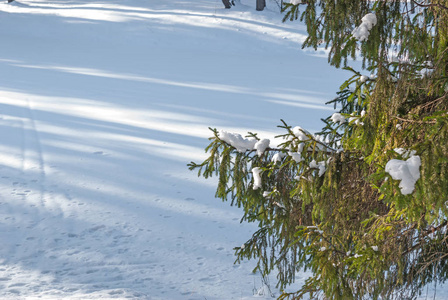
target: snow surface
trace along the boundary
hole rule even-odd
[[[211,134],[207,127],[214,127],[232,132],[257,132],[264,137],[275,136],[281,119],[317,132],[322,126],[320,120],[334,111],[323,104],[333,97],[346,73],[328,66],[324,51],[317,53],[299,49],[306,35],[303,25],[296,23],[283,24],[276,2],[267,1],[268,7],[264,12],[255,12],[255,1],[241,0],[241,4],[226,11],[220,1],[198,0],[161,1],[157,0],[18,0],[10,4],[0,3],[0,75],[0,237],[0,299],[252,299],[263,288],[260,275],[251,273],[255,261],[234,265],[234,247],[245,243],[257,228],[252,224],[240,223],[241,210],[213,198],[216,181],[199,178],[185,166],[192,160],[198,162],[205,158],[204,149]],[[309,275],[298,273],[296,289]]]

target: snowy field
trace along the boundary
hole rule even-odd
[[[241,0],[243,4],[226,11],[219,0],[19,0],[10,4],[0,3],[0,238],[0,299],[253,299],[253,290],[262,287],[260,275],[250,273],[256,262],[234,265],[233,247],[242,245],[256,228],[252,224],[240,223],[241,211],[214,198],[214,181],[201,179],[187,169],[187,163],[203,159],[210,126],[233,132],[259,131],[261,137],[273,137],[282,118],[291,125],[299,125],[313,132],[321,128],[320,118],[333,113],[324,103],[334,97],[339,85],[349,74],[330,67],[324,54],[301,50],[300,46],[305,37],[304,27],[298,23],[283,24],[276,2],[267,0],[268,8],[262,12],[255,11],[255,0]],[[298,274],[298,284],[306,278],[306,274]]]

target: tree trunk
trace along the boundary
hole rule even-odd
[[[231,5],[230,0],[222,0],[223,3],[226,9],[230,9],[231,7]]]
[[[256,0],[256,10],[259,11],[263,11],[264,9],[265,6],[266,8],[266,1],[264,0]]]

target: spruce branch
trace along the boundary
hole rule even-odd
[[[439,3],[434,3],[426,4],[420,3],[415,0],[411,0],[411,2],[420,7],[430,8],[432,7],[436,7],[446,10],[448,10],[448,7],[443,5]]]
[[[422,124],[436,124],[437,122],[436,120],[426,121],[415,120],[403,118],[396,116],[393,117],[396,119],[405,122],[409,123]]]

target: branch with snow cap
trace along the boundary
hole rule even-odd
[[[317,169],[319,170],[318,175],[319,177],[323,176],[326,170],[326,161],[323,161],[317,162],[314,160],[313,159],[310,163],[309,167],[312,169]]]
[[[221,130],[219,133],[219,138],[223,141],[235,148],[238,152],[242,153],[248,150],[253,150],[254,147],[257,142],[257,140],[253,138],[249,139],[244,138],[239,134],[235,133],[231,133]]]
[[[377,19],[375,14],[374,13],[371,13],[367,14],[361,19],[362,23],[352,31],[352,36],[356,39],[362,42],[363,41],[367,40],[370,34],[370,30],[377,24]]]
[[[258,140],[252,137],[248,138],[244,138],[241,134],[228,132],[223,130],[220,130],[216,137],[241,153],[256,151],[258,156],[260,156],[266,151],[279,151],[278,155],[273,157],[272,160],[275,163],[280,161],[286,154],[286,150],[279,148],[270,148],[270,139],[264,139]],[[313,135],[304,129],[296,125],[291,131],[293,137],[297,138],[299,142],[298,148],[300,149],[298,153],[300,155],[304,147],[303,142],[312,141],[316,142],[320,149],[329,152],[336,152],[338,151],[320,140],[318,136]],[[293,157],[295,161],[300,162],[302,159],[296,154],[292,154],[290,150],[288,154]]]
[[[335,149],[327,144],[325,142],[321,141],[320,136],[316,135],[313,135],[306,130],[300,127],[301,126],[297,126],[292,129],[292,134],[301,142],[314,141],[322,151],[331,152],[337,152],[337,149]],[[304,144],[302,143],[298,145],[302,147],[299,151],[299,155],[303,148]],[[289,152],[290,156],[294,156],[290,154],[292,152]]]
[[[219,139],[225,142],[229,145],[235,148],[238,152],[243,153],[249,151],[255,150],[258,156],[260,156],[268,149],[270,144],[270,140],[266,139],[258,140],[254,138],[243,138],[240,134],[236,133],[231,133],[221,130],[219,133]]]
[[[333,123],[338,123],[341,125],[347,122],[350,124],[353,122],[353,124],[358,125],[363,125],[365,124],[361,121],[361,117],[362,118],[365,116],[366,112],[367,111],[363,110],[360,116],[355,116],[354,113],[348,118],[348,120],[340,113],[334,113],[330,118]]]
[[[399,180],[401,181],[399,185],[401,193],[404,195],[409,195],[414,191],[416,182],[420,177],[420,173],[419,169],[421,165],[421,158],[417,155],[412,155],[406,160],[392,159],[387,163],[385,167],[385,171],[395,180]]]
[[[345,117],[342,114],[338,113],[333,113],[333,115],[331,117],[332,122],[335,123],[344,124],[346,121]]]

